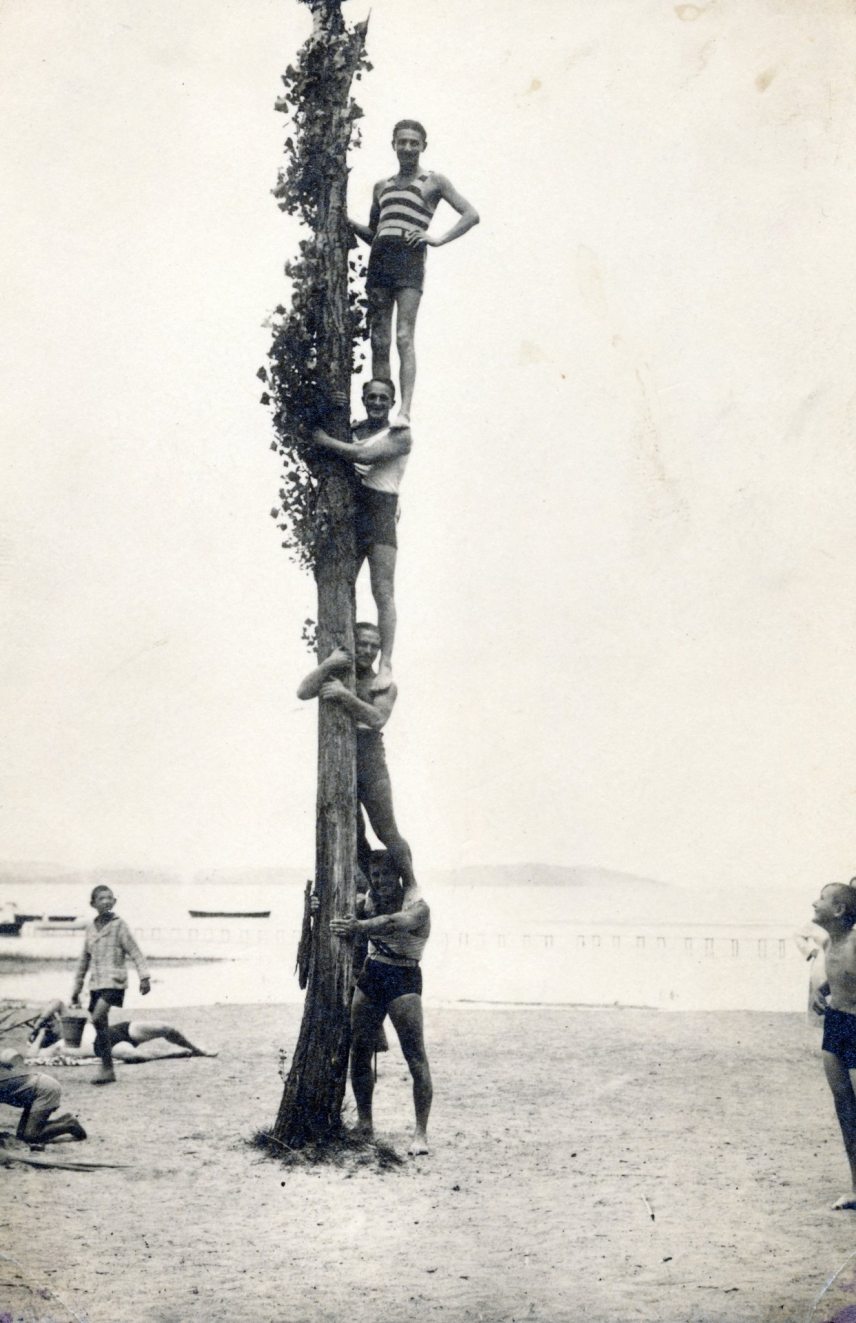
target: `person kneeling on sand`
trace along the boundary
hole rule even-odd
[[[825,1074],[832,1094],[851,1174],[851,1192],[838,1199],[832,1206],[835,1210],[856,1210],[856,1074],[856,908],[856,888],[851,885],[834,883],[824,887],[813,907],[813,921],[830,935],[825,948],[826,982],[818,988],[816,1009],[825,1011],[822,1051]]]
[[[343,940],[366,935],[370,952],[355,987],[351,1008],[351,1080],[358,1111],[358,1133],[369,1139],[373,1133],[372,1104],[374,1083],[371,1060],[378,1028],[389,1013],[412,1077],[416,1126],[408,1152],[412,1155],[428,1153],[427,1126],[432,1099],[432,1084],[423,1033],[421,956],[430,933],[430,910],[415,884],[404,889],[396,863],[387,851],[374,851],[371,857],[369,890],[363,919],[350,915],[330,920],[331,932]]]
[[[5,1049],[0,1052],[0,1103],[22,1109],[22,1116],[17,1131],[17,1137],[30,1145],[40,1145],[68,1136],[75,1140],[86,1140],[86,1132],[78,1120],[68,1112],[50,1119],[60,1104],[61,1094],[60,1085],[52,1076],[28,1070],[21,1054],[13,1049]]]
[[[190,1041],[182,1032],[167,1022],[130,1019],[126,1017],[107,1025],[105,1032],[113,1058],[128,1063],[149,1061],[167,1056],[217,1057],[218,1053],[206,1050]],[[67,1045],[63,1040],[61,1018],[67,1012],[64,1003],[59,999],[48,1004],[42,1012],[31,1034],[32,1054],[40,1057],[53,1055],[83,1058],[95,1055],[95,1025],[85,1024],[80,1046]],[[163,1039],[168,1044],[182,1050],[178,1053],[157,1052],[153,1055],[139,1050],[141,1045]]]

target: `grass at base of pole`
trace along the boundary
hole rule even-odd
[[[304,1168],[324,1164],[338,1167],[342,1169],[374,1167],[381,1172],[405,1165],[404,1160],[390,1145],[375,1139],[370,1140],[343,1128],[323,1143],[305,1145],[299,1149],[292,1149],[275,1138],[272,1132],[261,1130],[256,1132],[248,1142],[250,1146],[262,1151],[267,1156],[290,1168]]]

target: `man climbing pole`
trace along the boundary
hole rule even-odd
[[[420,167],[420,155],[427,147],[427,134],[417,120],[403,119],[394,126],[392,144],[400,166],[397,174],[375,184],[368,226],[348,219],[354,233],[371,246],[366,283],[372,355],[372,376],[389,379],[393,310],[396,314],[396,342],[399,356],[401,401],[399,414],[392,420],[392,428],[409,426],[416,373],[414,338],[416,320],[423,290],[426,247],[439,247],[456,240],[479,222],[478,212],[443,175]],[[428,235],[428,227],[442,198],[458,213],[459,218],[444,235]]]
[[[378,674],[372,677],[371,686],[374,691],[386,690],[392,683],[392,657],[397,621],[394,587],[397,552],[397,522],[399,511],[399,491],[412,445],[410,428],[389,429],[389,414],[396,395],[390,380],[372,379],[364,384],[362,396],[367,418],[354,425],[352,444],[337,440],[318,427],[311,438],[316,446],[354,466],[359,478],[355,493],[355,519],[357,566],[368,560],[372,591],[378,614],[380,657]]]
[[[303,679],[297,691],[298,698],[305,701],[314,698],[338,704],[355,722],[357,743],[356,768],[358,801],[367,814],[373,831],[389,852],[400,872],[406,888],[416,887],[410,846],[399,832],[394,813],[391,783],[385,756],[382,731],[392,713],[398,690],[394,683],[380,693],[372,690],[373,663],[377,654],[379,639],[377,628],[370,623],[358,622],[355,628],[355,649],[356,693],[349,690],[339,677],[350,670],[351,657],[345,649],[337,648]],[[370,875],[371,850],[366,839],[361,810],[358,810],[357,837],[357,854],[359,865],[366,878]]]

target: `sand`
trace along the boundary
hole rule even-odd
[[[3,1170],[0,1320],[102,1323],[291,1323],[441,1320],[691,1323],[811,1323],[856,1317],[856,1214],[830,1212],[829,1203],[847,1188],[845,1160],[819,1060],[819,1037],[800,1016],[741,1013],[666,1013],[618,1008],[434,1009],[426,1013],[435,1086],[431,1154],[383,1172],[370,1165],[285,1170],[248,1144],[253,1132],[270,1124],[281,1094],[277,1051],[296,1040],[299,1007],[214,1007],[177,1011],[172,1018],[192,1037],[221,1050],[221,1057],[120,1067],[116,1086],[91,1088],[92,1067],[56,1069],[67,1103],[91,1132],[86,1144],[51,1146],[45,1155],[125,1165],[80,1173],[15,1166]],[[375,1108],[378,1133],[404,1156],[412,1118],[408,1076],[397,1045],[381,1061]],[[0,1130],[11,1131],[18,1114],[0,1106]],[[812,1304],[843,1265],[816,1310]]]

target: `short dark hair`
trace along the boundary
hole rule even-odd
[[[370,864],[382,864],[389,860],[393,863],[396,873],[398,884],[403,890],[403,883],[400,868],[389,851],[384,849],[378,849],[370,851]]]
[[[842,883],[833,883],[828,885],[835,888],[835,899],[843,905],[843,916],[850,922],[851,926],[856,926],[856,887],[852,882],[848,884]]]
[[[108,892],[112,894],[112,888],[106,884],[98,884],[91,890],[89,905],[94,905],[95,897],[102,892]]]
[[[393,403],[396,397],[396,392],[394,382],[389,378],[377,377],[371,377],[364,382],[361,392],[364,397],[368,388],[373,384],[381,384],[390,392]]]
[[[364,631],[368,630],[380,636],[379,626],[373,622],[367,621],[356,622],[354,629],[356,633],[360,631]]]
[[[423,125],[414,119],[402,119],[394,125],[392,137],[394,142],[398,130],[405,129],[409,129],[417,132],[421,135],[423,143],[423,147],[427,146],[427,134]]]

